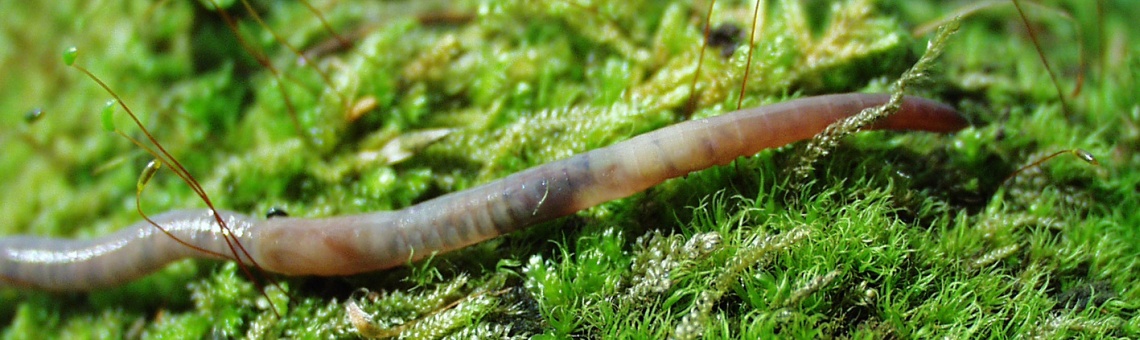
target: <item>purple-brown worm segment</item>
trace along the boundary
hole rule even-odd
[[[467,190],[451,193],[400,210],[321,218],[280,218],[262,219],[228,211],[217,211],[228,224],[230,233],[250,254],[219,256],[232,253],[210,210],[173,210],[151,218],[181,240],[200,249],[185,246],[144,221],[107,236],[87,241],[23,236],[0,238],[0,285],[59,291],[85,290],[119,284],[145,275],[175,260],[191,257],[238,260],[259,265],[263,270],[290,275],[347,275],[395,267],[436,254],[455,250],[609,201],[635,194],[664,181],[773,148],[813,137],[832,123],[888,101],[890,95],[854,93],[811,97],[671,125],[612,145],[539,166]],[[907,96],[898,112],[869,127],[876,129],[954,132],[969,124],[954,108],[930,100]]]

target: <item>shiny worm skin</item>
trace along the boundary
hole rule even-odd
[[[229,211],[217,211],[230,227],[229,234],[244,246],[249,255],[221,256],[232,253],[210,210],[174,210],[151,218],[182,241],[199,249],[186,246],[144,221],[109,235],[88,241],[24,236],[0,238],[0,285],[57,291],[79,291],[119,284],[146,275],[173,261],[189,257],[238,260],[247,263],[257,263],[263,270],[290,275],[347,275],[395,267],[439,253],[455,250],[615,199],[630,196],[666,180],[794,142],[813,137],[834,122],[887,102],[890,95],[854,93],[811,97],[680,123],[640,135],[625,141],[525,170],[471,189],[448,194],[399,210],[320,218],[257,218]],[[930,100],[907,96],[898,112],[869,127],[876,129],[954,132],[969,124],[954,108]]]

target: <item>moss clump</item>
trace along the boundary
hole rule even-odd
[[[1063,107],[1014,11],[1000,4],[967,17],[918,93],[958,106],[976,125],[954,135],[859,133],[843,139],[796,184],[788,181],[800,153],[787,147],[664,183],[640,195],[602,205],[565,219],[402,269],[349,278],[276,278],[287,293],[261,289],[234,264],[183,261],[135,283],[93,293],[60,295],[0,289],[0,314],[6,338],[27,338],[57,329],[56,337],[347,337],[397,334],[408,337],[686,337],[698,334],[713,338],[798,337],[1135,337],[1140,335],[1136,264],[1140,254],[1136,194],[1140,112],[1133,100],[1140,75],[1139,47],[1127,35],[1136,7],[1108,1],[1104,12],[1088,1],[1056,1],[1026,9],[1065,90],[1075,87],[1075,70],[1087,71],[1083,90]],[[927,37],[913,38],[908,31],[955,9],[938,2],[851,0],[831,6],[784,1],[764,5],[758,26],[752,30],[752,4],[724,1],[712,5],[712,23],[742,28],[735,51],[701,51],[705,6],[653,1],[465,1],[443,5],[424,2],[312,2],[324,18],[354,46],[310,55],[305,66],[236,5],[228,5],[247,43],[265,51],[277,75],[252,61],[218,17],[199,3],[128,0],[92,7],[73,2],[3,4],[0,62],[9,73],[0,84],[4,162],[0,166],[2,233],[94,238],[136,220],[134,186],[149,156],[92,122],[109,96],[58,61],[66,45],[83,50],[76,61],[109,83],[222,207],[256,213],[278,206],[294,216],[319,216],[399,208],[683,120],[818,93],[885,90],[917,58]],[[294,46],[337,46],[318,18],[302,3],[252,3],[273,30]],[[148,212],[197,206],[199,199],[169,172],[159,172],[142,195]],[[1006,175],[1046,154],[1077,147],[1099,158],[1101,167],[1062,156],[1004,182]],[[1083,60],[1071,41],[1086,41]],[[1043,7],[1066,10],[1072,22]],[[129,127],[120,111],[111,123]],[[353,294],[362,287],[381,295]]]

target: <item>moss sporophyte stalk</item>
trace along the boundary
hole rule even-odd
[[[206,203],[268,222],[280,218],[316,218],[401,209],[684,121],[834,92],[890,92],[900,78],[910,83],[906,92],[949,104],[966,115],[972,126],[953,135],[834,131],[808,143],[770,150],[654,186],[646,191],[459,251],[369,274],[332,278],[277,276],[228,261],[180,261],[128,284],[75,295],[0,288],[4,337],[114,337],[227,337],[588,338],[939,337],[1136,337],[1140,331],[1136,288],[1137,228],[1135,189],[1140,112],[1133,101],[1140,65],[1127,34],[1137,6],[1110,1],[994,2],[968,5],[907,1],[790,2],[519,1],[403,2],[148,2],[130,0],[95,6],[0,3],[6,18],[0,56],[10,76],[1,84],[3,128],[3,233],[94,240],[140,220],[169,210],[207,208]],[[919,62],[938,23],[964,14],[937,61]],[[705,28],[738,43],[731,50],[705,42]],[[107,106],[110,95],[82,74],[89,71],[121,97]],[[263,218],[272,207],[289,217]],[[902,76],[917,64],[922,77]],[[140,126],[166,150],[150,145]]]

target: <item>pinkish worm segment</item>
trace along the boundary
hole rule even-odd
[[[574,213],[603,202],[632,195],[664,181],[771,148],[810,138],[835,122],[870,107],[883,105],[890,96],[881,94],[842,94],[812,97],[680,123],[631,138],[626,141],[526,170],[471,189],[449,194],[400,210],[323,218],[274,218],[265,220],[227,211],[218,211],[230,226],[232,234],[264,270],[291,275],[346,275],[395,267],[437,253],[452,251],[539,223]],[[13,286],[52,290],[86,290],[125,282],[150,273],[172,261],[188,257],[220,258],[182,245],[143,221],[110,235],[90,240],[68,240],[23,236],[0,238],[0,286]],[[921,98],[907,96],[900,111],[870,128],[877,129],[953,132],[968,124],[952,107]],[[209,210],[176,210],[153,216],[153,220],[187,243],[217,254],[231,253]]]

